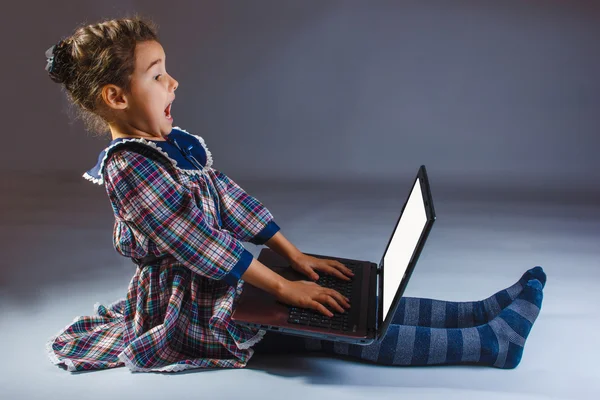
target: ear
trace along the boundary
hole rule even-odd
[[[112,84],[108,84],[103,87],[101,93],[103,100],[108,107],[112,109],[124,109],[128,106],[127,99],[124,92],[121,88],[117,86]]]

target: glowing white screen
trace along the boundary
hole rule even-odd
[[[402,215],[394,232],[388,248],[384,256],[383,308],[383,319],[384,321],[390,308],[394,297],[399,287],[414,251],[416,249],[418,241],[426,225],[427,219],[421,187],[419,179],[417,179]]]

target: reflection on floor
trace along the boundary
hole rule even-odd
[[[600,326],[597,290],[600,279],[600,208],[585,202],[519,200],[518,194],[495,199],[432,187],[438,217],[405,295],[462,301],[481,299],[515,282],[527,268],[541,264],[548,276],[542,311],[528,339],[521,364],[514,370],[458,366],[444,367],[382,367],[318,356],[255,357],[245,370],[189,371],[165,381],[164,374],[131,374],[126,368],[71,374],[51,364],[44,351],[45,340],[80,315],[91,315],[95,301],[106,305],[124,295],[135,266],[112,249],[112,213],[104,188],[82,180],[29,178],[26,183],[7,180],[12,196],[2,196],[2,240],[4,253],[0,285],[0,323],[4,360],[0,369],[0,386],[9,399],[61,398],[68,399],[114,398],[189,398],[229,399],[242,393],[249,398],[366,398],[375,395],[379,398],[447,398],[526,399],[551,398],[595,399],[600,393],[597,336]],[[302,251],[379,262],[408,191],[409,181],[391,189],[387,184],[365,187],[346,185],[261,184],[254,182],[241,185],[270,209],[286,237]],[[256,257],[261,248],[247,243],[247,247]]]

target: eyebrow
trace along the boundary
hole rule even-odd
[[[162,59],[160,58],[158,59],[157,59],[150,64],[146,70],[146,72],[153,66],[158,63],[162,61]]]

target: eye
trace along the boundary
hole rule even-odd
[[[156,78],[160,77],[161,76],[163,75],[161,74],[158,75],[154,77],[156,79],[154,80],[158,80]]]

